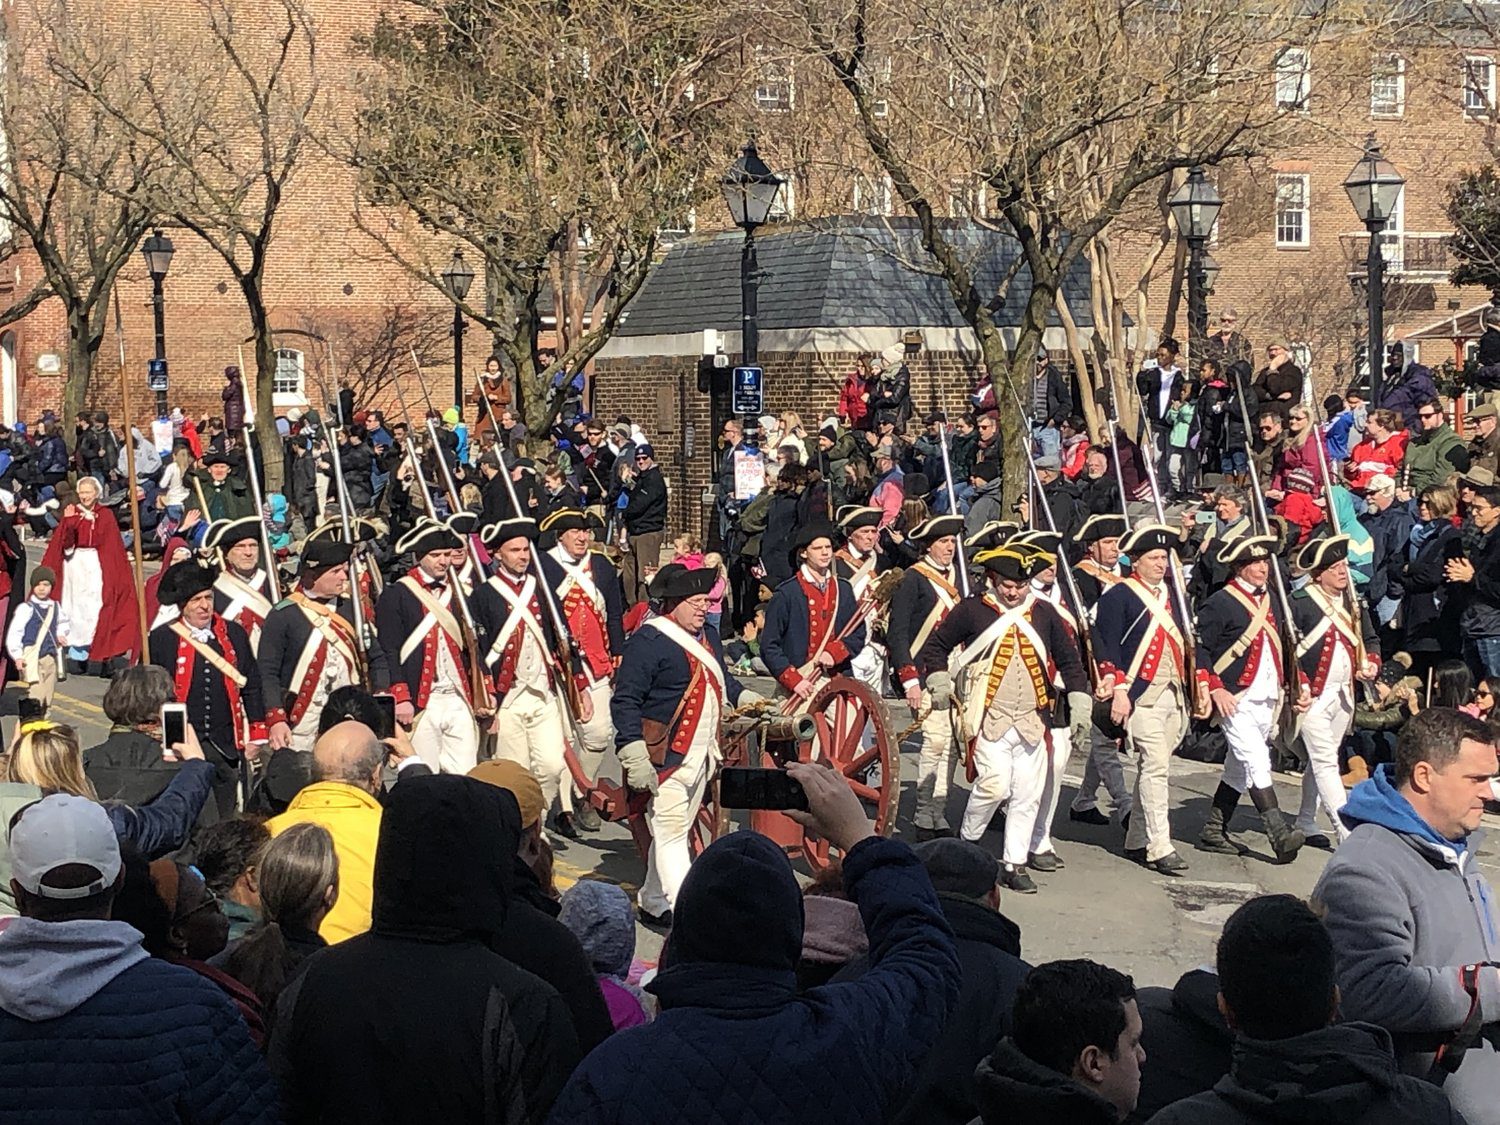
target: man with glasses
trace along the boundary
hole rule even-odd
[[[659,566],[667,512],[668,496],[665,480],[654,458],[654,450],[649,444],[641,443],[634,449],[634,464],[620,467],[620,476],[627,499],[623,511],[624,532],[622,545],[623,555],[622,577],[627,601],[631,606],[646,600],[649,577]]]
[[[1492,472],[1500,472],[1500,425],[1496,425],[1500,418],[1500,413],[1494,403],[1482,403],[1469,412],[1468,419],[1473,428],[1473,436],[1469,444],[1470,466],[1487,469]]]
[[[1472,526],[1463,537],[1464,555],[1446,562],[1445,578],[1456,585],[1461,603],[1460,627],[1466,660],[1479,676],[1492,678],[1500,675],[1500,536],[1496,530],[1500,523],[1500,486],[1492,484],[1474,490],[1468,511]]]
[[[1273,410],[1267,410],[1262,412],[1256,420],[1256,438],[1251,450],[1251,456],[1254,462],[1261,487],[1268,487],[1280,462],[1280,456],[1287,442],[1287,437],[1281,414]]]
[[[1431,486],[1446,483],[1453,474],[1467,472],[1470,464],[1469,451],[1463,440],[1448,423],[1446,409],[1441,399],[1434,397],[1423,400],[1416,409],[1417,426],[1406,448],[1401,467],[1401,487],[1409,495],[1398,498],[1407,499]]]
[[[1205,340],[1204,360],[1217,360],[1222,370],[1226,370],[1231,363],[1242,360],[1248,361],[1253,353],[1250,342],[1236,330],[1238,319],[1237,311],[1231,307],[1224,309],[1219,318],[1220,329]]]
[[[988,413],[980,416],[976,423],[979,436],[975,458],[976,462],[992,462],[1003,465],[1003,441],[999,427],[998,414]]]

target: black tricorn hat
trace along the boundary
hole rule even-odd
[[[1007,547],[999,547],[980,552],[975,558],[975,563],[1004,580],[1020,583],[1028,582],[1032,576],[1032,555]]]
[[[540,531],[558,534],[570,530],[589,530],[590,526],[587,514],[582,510],[574,508],[563,508],[552,512],[542,519],[539,526]]]
[[[799,551],[808,547],[819,538],[827,538],[832,545],[836,540],[836,532],[833,526],[825,521],[813,521],[799,528],[794,538],[792,546],[794,551]]]
[[[352,546],[342,540],[326,537],[310,538],[304,543],[300,559],[300,570],[303,575],[311,575],[349,562],[352,555]]]
[[[1301,570],[1315,573],[1347,559],[1352,540],[1349,536],[1337,535],[1313,540],[1301,548],[1295,558],[1296,566]]]
[[[454,549],[463,545],[460,536],[447,526],[428,517],[423,517],[395,544],[394,549],[397,554],[411,553],[418,559],[433,551]]]
[[[217,572],[216,568],[206,566],[191,558],[170,566],[164,573],[158,586],[158,599],[162,605],[182,606],[197,595],[213,588]]]
[[[690,569],[679,563],[670,563],[660,569],[650,582],[648,592],[651,600],[668,602],[710,593],[717,579],[717,572],[711,568]]]
[[[210,526],[205,536],[203,545],[208,548],[217,548],[225,551],[248,539],[259,541],[261,522],[256,516],[252,515],[233,520],[219,520]]]
[[[481,532],[481,539],[487,547],[496,548],[515,538],[524,538],[532,542],[536,541],[538,533],[536,521],[525,517],[498,520],[486,526]]]

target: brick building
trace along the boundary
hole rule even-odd
[[[927,259],[910,220],[835,219],[805,226],[781,225],[765,228],[757,238],[759,265],[759,361],[765,373],[765,413],[797,412],[811,433],[834,410],[843,379],[860,354],[881,353],[910,367],[913,416],[918,419],[935,408],[962,409],[979,375],[978,348],[941,279],[921,269]],[[615,335],[594,362],[595,412],[607,419],[627,414],[648,432],[672,489],[671,526],[703,533],[710,509],[704,494],[714,467],[714,442],[729,404],[700,390],[717,350],[737,361],[741,345],[740,231],[689,238],[675,245],[652,272]],[[969,223],[955,223],[949,233],[968,259],[979,287],[998,291],[1018,253],[1012,240]],[[995,308],[996,325],[1013,341],[1030,287],[1025,267],[1019,270]],[[1085,339],[1092,330],[1087,262],[1079,260],[1063,288],[1073,317]],[[1063,331],[1055,313],[1044,339],[1050,351],[1065,352]]]

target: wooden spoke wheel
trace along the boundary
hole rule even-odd
[[[688,842],[691,856],[695,859],[713,842],[728,831],[728,813],[720,804],[718,798],[719,786],[716,778],[706,787],[703,800],[696,813],[689,831]]]
[[[817,734],[811,747],[811,760],[824,762],[837,771],[870,811],[877,834],[889,837],[895,828],[900,792],[900,762],[879,695],[869,685],[843,675],[829,681],[814,697],[808,711],[817,724]],[[802,851],[812,869],[820,870],[828,865],[832,850],[828,842],[809,831],[803,834]]]

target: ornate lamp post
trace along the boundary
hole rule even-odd
[[[454,344],[454,404],[461,418],[463,413],[464,387],[463,362],[463,338],[467,323],[462,316],[462,302],[466,299],[475,276],[473,269],[464,261],[461,250],[456,249],[448,266],[441,274],[444,284],[454,302],[453,340]]]
[[[1206,179],[1202,166],[1194,166],[1183,183],[1170,199],[1169,205],[1179,232],[1186,239],[1189,248],[1188,287],[1190,336],[1189,351],[1195,363],[1200,356],[1207,333],[1206,291],[1213,287],[1205,267],[1205,247],[1223,203],[1214,184]],[[1216,262],[1213,267],[1214,279],[1218,275]]]
[[[1399,171],[1382,155],[1373,133],[1366,138],[1365,151],[1344,182],[1344,186],[1359,217],[1369,232],[1366,266],[1367,308],[1367,361],[1370,372],[1370,409],[1381,405],[1385,360],[1383,342],[1383,275],[1384,261],[1380,244],[1380,234],[1396,210],[1405,182]]]
[[[153,303],[155,346],[155,358],[164,366],[165,359],[164,282],[176,249],[170,239],[158,227],[143,243],[142,250],[153,284]],[[168,412],[167,391],[164,377],[155,388],[157,417],[165,417]]]

